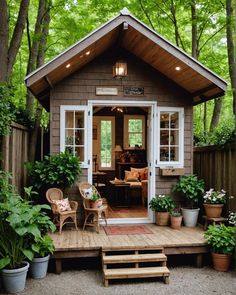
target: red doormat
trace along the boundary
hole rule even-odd
[[[127,235],[144,234],[151,234],[153,233],[147,226],[143,225],[132,225],[130,226],[123,225],[119,226],[107,226],[103,227],[107,235]]]

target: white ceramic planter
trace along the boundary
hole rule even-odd
[[[30,264],[30,273],[31,277],[37,279],[44,278],[46,276],[48,267],[48,264],[50,256],[49,254],[48,256],[40,258],[33,258],[33,259]]]
[[[23,291],[25,287],[26,279],[27,272],[29,268],[29,263],[25,261],[23,263],[24,266],[20,268],[16,269],[2,269],[1,272],[2,279],[4,288],[7,293],[17,293]]]
[[[181,208],[183,219],[184,225],[187,227],[195,227],[197,225],[198,217],[200,209],[200,208],[193,209],[185,208]]]

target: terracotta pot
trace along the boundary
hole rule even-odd
[[[175,216],[171,216],[171,228],[176,229],[178,229],[178,231],[181,227],[182,220],[182,216],[177,216],[179,217]]]
[[[95,209],[100,208],[102,206],[103,200],[101,199],[99,199],[95,201],[90,201],[90,208]]]
[[[229,270],[231,259],[231,255],[227,254],[224,254],[212,253],[213,268],[217,271],[225,272]]]
[[[156,218],[156,224],[161,226],[165,226],[169,225],[170,215],[170,213],[168,212],[155,212]]]
[[[204,204],[205,212],[207,217],[210,218],[217,218],[221,217],[222,212],[223,208],[224,205],[222,204]]]

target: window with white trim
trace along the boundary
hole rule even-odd
[[[183,108],[177,108],[159,107],[158,110],[158,152],[157,156],[158,160],[158,166],[183,166],[184,146],[184,112]]]
[[[139,115],[124,115],[124,141],[123,143],[124,149],[133,149],[137,148],[141,149],[145,149],[145,116]]]
[[[87,131],[86,133],[87,127],[87,107],[81,106],[61,106],[60,121],[60,151],[70,150],[72,154],[79,157],[83,165],[87,165],[87,150],[86,145]]]
[[[109,169],[114,168],[113,150],[114,150],[114,124],[114,118],[106,117],[100,119],[100,168],[102,169],[111,168]]]

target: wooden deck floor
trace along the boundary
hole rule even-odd
[[[80,229],[77,231],[73,230],[64,230],[60,236],[58,232],[50,235],[54,239],[55,250],[54,257],[56,260],[56,272],[61,273],[61,259],[65,258],[84,257],[92,257],[99,256],[101,252],[101,249],[112,249],[116,250],[134,248],[148,248],[163,247],[165,254],[169,255],[174,254],[196,254],[197,262],[198,266],[200,266],[202,259],[202,254],[209,252],[206,242],[203,237],[204,230],[198,227],[194,228],[182,227],[181,230],[174,230],[169,227],[156,226],[155,224],[148,224],[147,226],[154,234],[123,235],[107,235],[102,228],[100,234],[94,231],[91,227],[84,231]]]

